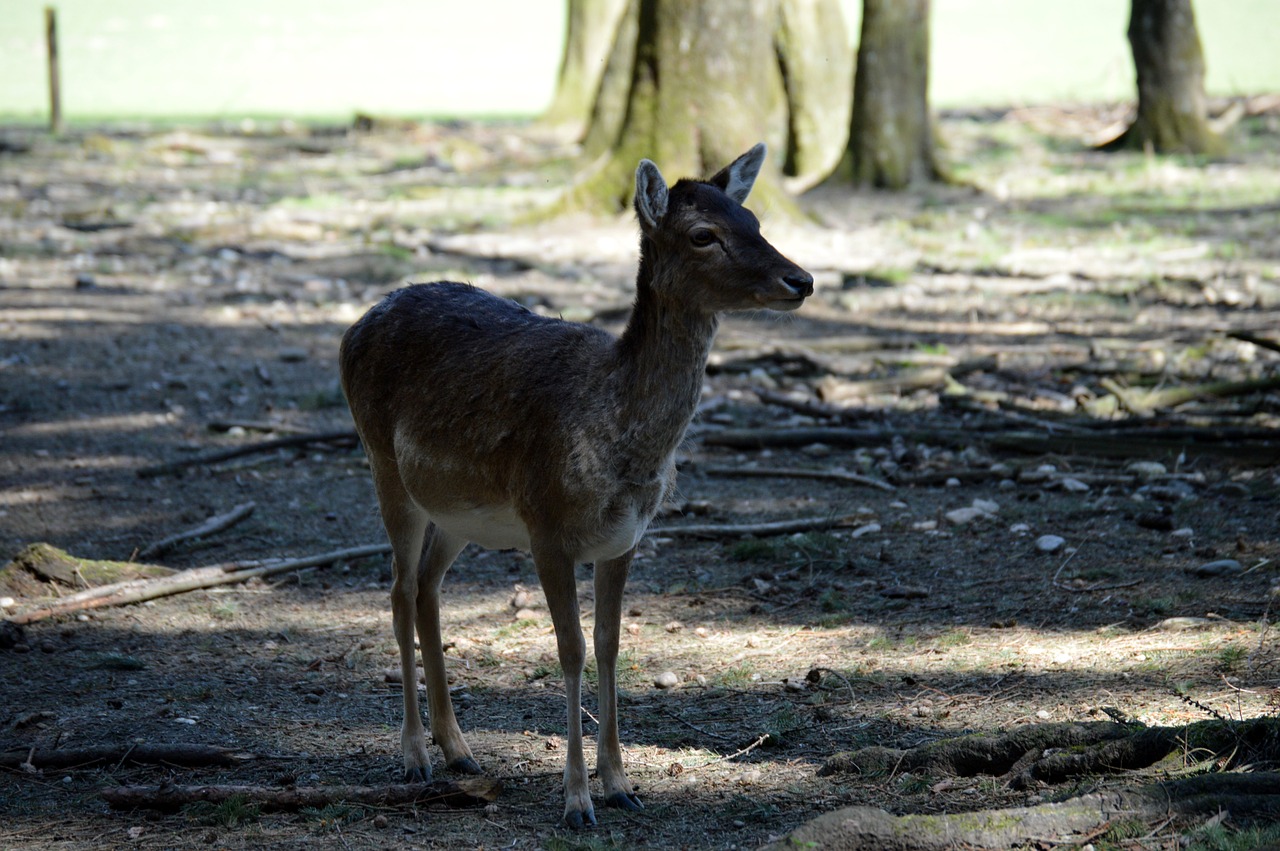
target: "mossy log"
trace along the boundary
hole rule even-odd
[[[47,543],[39,542],[27,546],[13,557],[9,564],[0,569],[0,588],[15,596],[31,597],[47,594],[50,582],[62,588],[83,589],[119,582],[168,576],[175,572],[172,568],[148,564],[79,558]]]

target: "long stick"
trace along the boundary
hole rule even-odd
[[[243,582],[255,577],[262,577],[308,567],[383,554],[390,551],[390,545],[382,544],[346,549],[244,569],[242,565],[218,565],[187,570],[175,575],[154,580],[130,581],[106,593],[101,588],[63,599],[52,605],[12,617],[10,621],[20,625],[87,609],[136,603],[200,589]]]
[[[251,501],[237,506],[227,513],[211,517],[196,527],[167,537],[148,546],[139,553],[138,557],[143,559],[156,557],[169,551],[176,545],[185,541],[209,536],[232,526],[251,515],[255,507],[255,503]]]
[[[709,467],[705,471],[708,475],[734,477],[805,478],[865,485],[887,491],[895,491],[894,485],[872,478],[847,472],[780,468],[755,468]]]
[[[234,797],[270,810],[294,810],[304,808],[318,808],[338,802],[374,806],[437,803],[454,808],[480,806],[495,800],[502,790],[502,782],[495,779],[481,777],[460,779],[455,781],[440,780],[427,784],[398,784],[382,786],[354,786],[276,787],[237,785],[179,785],[106,787],[101,791],[102,796],[114,808],[139,808],[169,810],[197,802],[222,803]]]
[[[768,536],[791,534],[827,529],[842,525],[847,525],[857,519],[852,516],[827,516],[816,518],[803,518],[754,524],[698,524],[664,527],[650,529],[649,533],[656,536],[714,538],[739,537],[747,535]]]
[[[329,443],[340,442],[353,444],[358,439],[353,429],[340,431],[299,435],[272,439],[224,451],[196,456],[184,460],[165,463],[137,469],[138,477],[147,478],[175,473],[189,467],[221,462],[251,454],[266,452],[281,448],[302,446],[317,443]]]

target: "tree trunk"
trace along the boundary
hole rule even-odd
[[[848,89],[853,69],[853,55],[839,0],[782,0],[780,25],[776,41],[778,60],[782,73],[788,105],[787,145],[784,171],[791,179],[786,182],[791,191],[804,191],[829,175],[839,163],[846,144],[852,103]]]
[[[852,183],[899,190],[915,182],[946,179],[937,159],[927,97],[929,54],[929,0],[865,0],[855,78],[848,155]]]
[[[543,123],[578,138],[586,127],[621,16],[628,4],[626,0],[568,0],[565,42],[555,95],[543,118]]]
[[[781,165],[787,152],[787,99],[775,43],[782,0],[630,0],[619,27],[584,144],[587,154],[595,157],[565,200],[566,206],[613,212],[627,208],[634,188],[634,171],[640,158],[650,158],[671,176],[705,176],[762,140],[768,143],[772,153],[751,194],[758,208],[792,208],[780,187]]]
[[[1103,146],[1106,150],[1150,148],[1155,151],[1210,154],[1222,151],[1223,141],[1209,128],[1204,88],[1205,65],[1191,0],[1132,0],[1131,15],[1127,33],[1135,65],[1138,93],[1138,110],[1134,122],[1120,137]]]

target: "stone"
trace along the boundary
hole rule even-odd
[[[1221,559],[1194,566],[1188,567],[1186,572],[1193,576],[1204,578],[1223,576],[1232,576],[1241,573],[1243,569],[1241,563],[1234,559]]]
[[[1051,553],[1056,551],[1063,547],[1066,543],[1064,538],[1060,536],[1049,534],[1040,536],[1036,541],[1035,545],[1038,550],[1045,553]]]
[[[653,683],[657,688],[665,690],[675,688],[679,683],[679,677],[673,672],[669,671],[665,671],[655,676]]]

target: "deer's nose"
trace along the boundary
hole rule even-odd
[[[807,297],[813,294],[813,284],[814,280],[812,275],[802,270],[798,269],[783,276],[783,282],[800,297]]]

